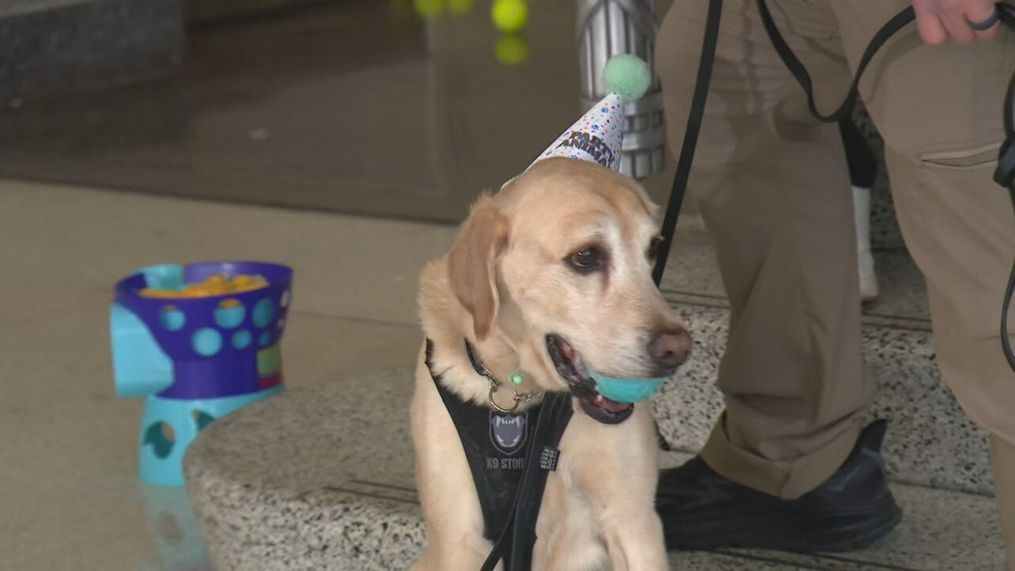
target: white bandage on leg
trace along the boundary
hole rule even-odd
[[[852,186],[857,246],[857,253],[860,290],[860,297],[863,302],[873,301],[878,297],[879,287],[874,265],[874,260],[871,252],[870,239],[870,189]]]

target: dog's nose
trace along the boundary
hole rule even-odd
[[[691,336],[684,328],[657,331],[653,336],[648,345],[648,351],[656,366],[662,369],[673,369],[687,360],[692,344]]]

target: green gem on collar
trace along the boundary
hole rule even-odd
[[[508,375],[507,379],[511,384],[516,385],[521,385],[525,379],[524,375],[521,371],[517,370]]]

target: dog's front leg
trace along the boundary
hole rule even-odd
[[[445,537],[441,539],[431,536],[429,543],[424,554],[412,567],[412,571],[442,571],[456,569],[479,571],[485,561],[492,547],[490,542],[479,536],[470,533],[464,536],[461,541],[454,541],[452,537]],[[495,570],[502,571],[503,566],[499,563]]]
[[[619,516],[620,525],[612,526],[604,530],[604,534],[613,571],[660,571],[668,569],[668,563],[663,541],[663,533],[660,520],[653,511],[651,515],[642,513]]]
[[[668,566],[661,522],[655,510],[654,501],[658,467],[655,435],[650,406],[639,405],[632,416],[622,424],[613,426],[595,425],[586,416],[572,420],[587,423],[581,432],[575,431],[574,446],[586,449],[584,453],[576,454],[581,458],[598,458],[594,465],[581,467],[577,475],[589,498],[593,498],[613,571],[648,571],[665,570]]]
[[[484,523],[479,501],[459,436],[425,366],[421,366],[416,375],[416,386],[410,410],[412,431],[415,450],[415,474],[418,492],[428,534],[428,544],[424,553],[413,568],[417,570],[479,570],[493,546],[482,536]]]

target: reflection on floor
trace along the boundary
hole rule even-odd
[[[115,398],[109,359],[108,312],[112,284],[125,273],[148,264],[212,259],[280,260],[296,268],[296,291],[284,347],[287,383],[292,387],[318,385],[353,373],[414,364],[420,341],[414,300],[419,266],[447,249],[454,232],[446,224],[460,220],[476,194],[513,176],[575,119],[579,110],[573,2],[530,1],[529,25],[521,36],[504,38],[489,23],[489,2],[393,0],[389,2],[335,1],[261,18],[205,25],[190,31],[186,63],[175,78],[122,89],[21,103],[0,112],[0,243],[15,246],[0,249],[0,442],[0,569],[205,569],[207,564],[199,538],[177,490],[150,488],[137,482],[135,456],[141,403]],[[88,187],[441,223],[418,224],[90,191]],[[16,178],[74,183],[69,185],[19,183]]]
[[[0,569],[20,571],[132,570],[137,571],[196,571],[201,568],[200,535],[173,489],[152,489],[138,481],[137,453],[142,401],[116,398],[110,358],[109,314],[113,283],[131,270],[158,262],[185,262],[203,259],[251,259],[283,261],[295,269],[293,301],[282,343],[285,382],[289,388],[316,386],[367,371],[414,365],[421,341],[415,306],[416,277],[423,263],[449,248],[455,230],[447,226],[174,199],[0,180],[0,269],[0,510]]]
[[[189,30],[186,63],[173,79],[108,92],[84,94],[47,101],[29,101],[0,113],[0,176],[55,181],[186,196],[442,222],[459,221],[479,190],[495,188],[518,172],[576,117],[579,110],[573,2],[531,2],[527,28],[518,37],[504,37],[492,26],[487,2],[333,2],[263,17],[206,25]],[[431,16],[421,18],[413,6]]]
[[[214,571],[212,567],[196,517],[189,503],[186,492],[183,488],[159,486],[139,483],[143,498],[145,514],[151,536],[157,546],[158,561],[156,565],[169,571]]]

